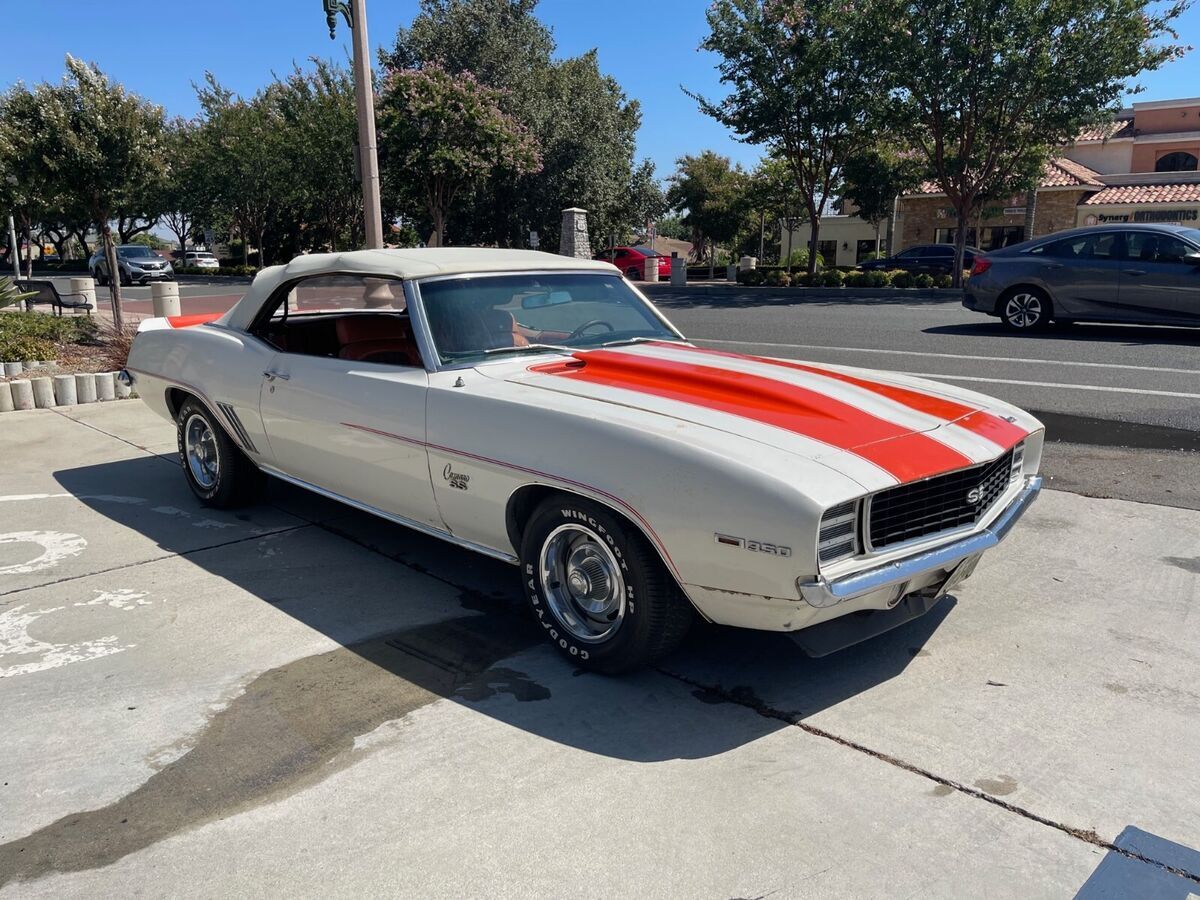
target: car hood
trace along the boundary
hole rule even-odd
[[[1041,426],[1035,418],[1011,406],[972,392],[898,374],[728,353],[671,342],[653,342],[626,347],[590,350],[531,364],[528,359],[480,367],[484,374],[540,390],[547,406],[558,396],[578,410],[580,398],[596,405],[593,414],[603,417],[605,404],[635,410],[638,427],[678,439],[680,421],[750,440],[819,462],[863,482],[863,468],[876,472],[871,488],[923,479],[995,458]]]

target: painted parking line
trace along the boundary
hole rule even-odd
[[[736,346],[782,348],[802,350],[815,350],[877,354],[886,354],[940,359],[1053,365],[1065,367],[1093,368],[1193,375],[1200,375],[1200,369],[1192,369],[1092,362],[1054,360],[1050,359],[954,354],[890,349],[782,343],[694,338],[696,343]],[[1167,393],[1167,395],[1191,397],[1196,395]],[[938,375],[933,377],[947,378],[951,376]],[[1130,391],[1138,394],[1143,391]],[[1034,383],[1030,382],[1011,382],[1016,383]]]
[[[1134,394],[1200,400],[1200,393],[1191,393],[1144,389],[1145,388],[1128,388],[1070,383],[1045,382],[983,377],[950,375],[942,373],[931,373],[911,372],[903,370],[892,370],[899,374],[945,381],[959,381],[1009,385],[1039,387],[1109,393]]]

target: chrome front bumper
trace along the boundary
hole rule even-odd
[[[814,608],[825,609],[858,597],[918,579],[931,572],[953,569],[964,560],[978,555],[1000,543],[1036,498],[1042,487],[1042,476],[1028,476],[1021,492],[986,529],[946,545],[830,581],[820,576],[816,581],[799,583],[802,599]]]

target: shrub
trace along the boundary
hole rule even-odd
[[[56,343],[72,343],[89,342],[95,339],[97,331],[97,321],[91,317],[75,316],[53,316],[38,312],[11,312],[0,315],[0,339],[30,338]],[[28,359],[34,357],[22,357]]]
[[[34,296],[34,292],[23,292],[17,289],[10,277],[0,277],[0,308],[16,305],[27,298]]]
[[[788,287],[792,285],[793,279],[791,275],[785,271],[781,271],[779,274],[779,285],[783,287]]]
[[[862,286],[870,288],[881,288],[889,286],[892,280],[892,275],[890,272],[881,270],[873,270],[863,273],[863,279]]]
[[[797,250],[793,250],[788,260],[784,260],[782,264],[786,266],[790,260],[790,265],[794,268],[798,268],[806,271],[809,259],[809,249],[806,247]],[[825,263],[822,255],[818,253],[816,263],[818,268],[824,267]]]
[[[914,282],[914,286],[920,289],[928,289],[934,287],[934,277],[927,273],[916,274],[913,280]]]
[[[764,284],[766,277],[762,269],[750,269],[748,270],[739,270],[737,274],[738,283],[750,286],[760,286]]]
[[[899,270],[891,273],[891,285],[896,288],[906,289],[914,286],[915,282],[915,276],[911,273],[903,270]]]
[[[934,287],[941,289],[946,289],[952,287],[952,276],[949,274],[939,274],[934,279]]]
[[[57,355],[55,345],[51,342],[42,338],[18,334],[0,334],[0,361],[9,362],[18,362],[34,360],[42,361],[55,359]]]
[[[841,287],[844,282],[844,276],[842,272],[836,269],[827,269],[819,274],[819,282],[822,287]]]

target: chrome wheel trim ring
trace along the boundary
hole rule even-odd
[[[184,446],[186,462],[193,478],[201,488],[208,490],[215,486],[219,473],[219,460],[215,437],[212,427],[204,416],[194,412],[186,421],[184,427]]]
[[[1034,294],[1023,292],[1015,295],[1007,302],[1005,310],[1005,318],[1012,325],[1019,328],[1030,328],[1041,322],[1043,315],[1043,311],[1041,299]]]
[[[597,643],[607,640],[621,627],[626,613],[626,584],[617,559],[605,541],[588,526],[581,524],[566,524],[553,529],[543,543],[539,558],[539,570],[543,595],[557,623],[574,638],[584,643]]]

